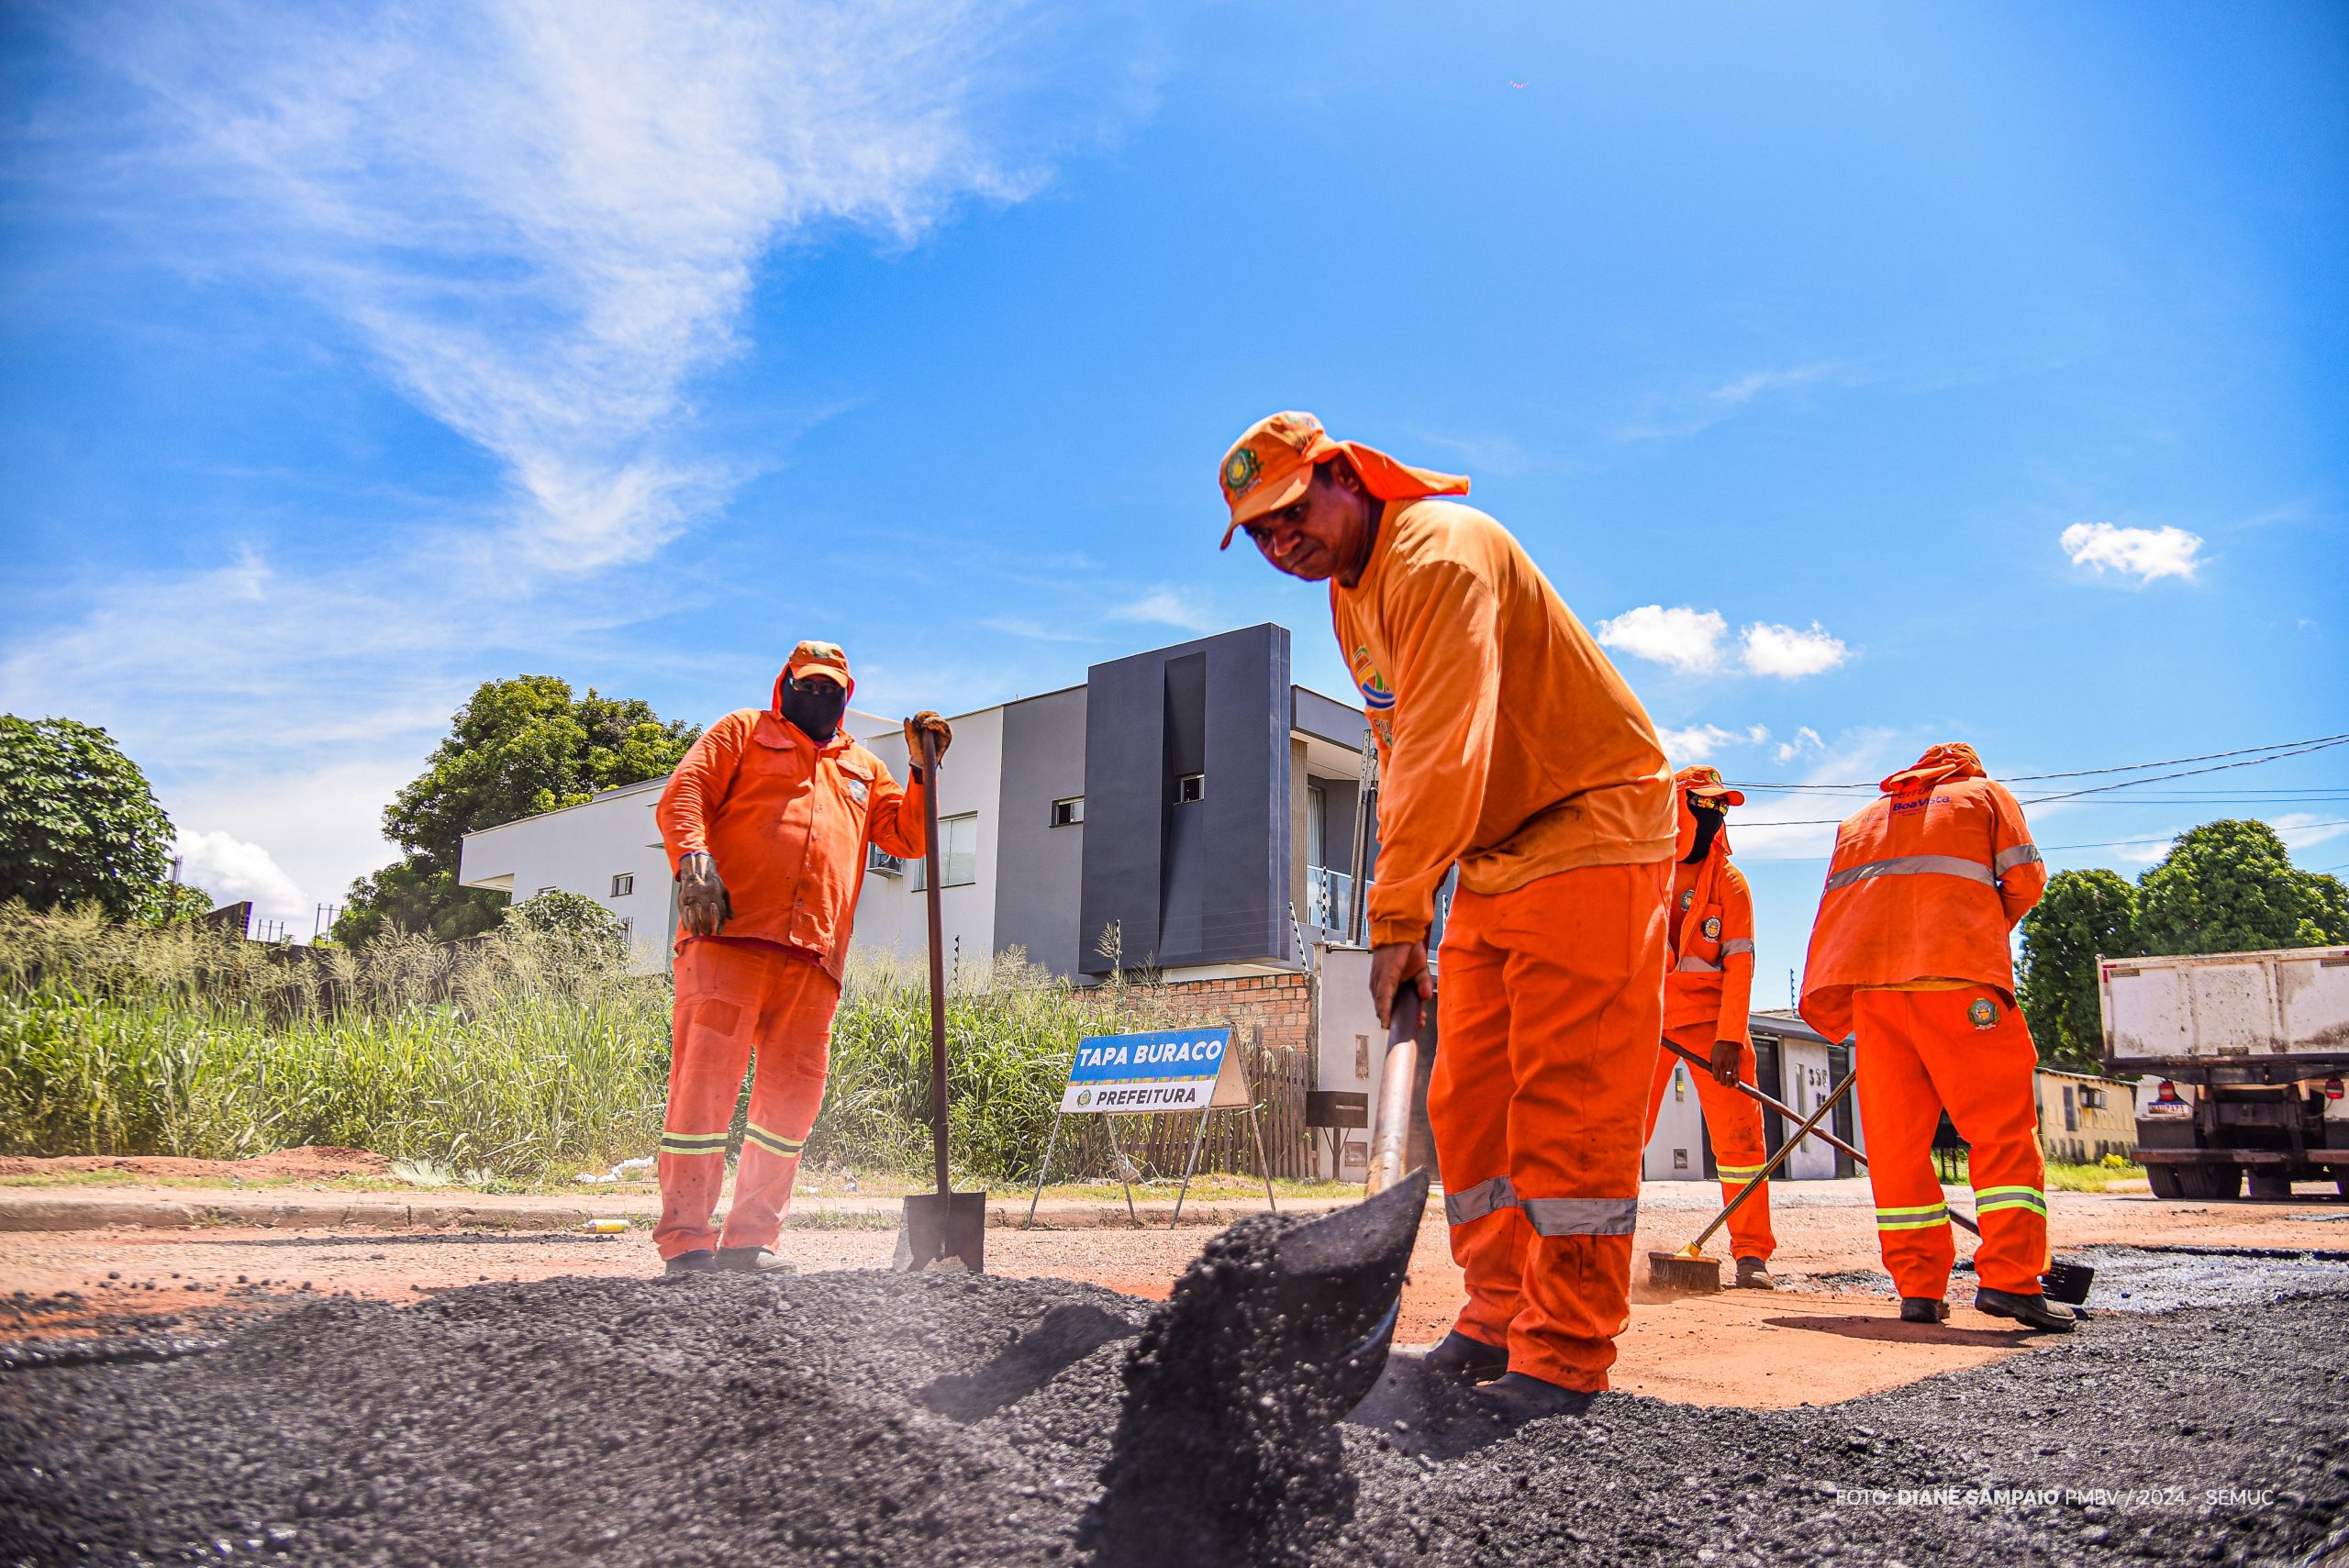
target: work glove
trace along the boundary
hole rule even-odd
[[[689,852],[679,857],[678,873],[680,922],[688,935],[707,937],[718,936],[731,915],[730,896],[719,876],[713,857],[706,852]]]
[[[922,710],[904,721],[904,732],[910,765],[917,770],[921,766],[924,754],[920,737],[924,733],[935,735],[938,755],[942,759],[952,743],[952,730],[947,721],[934,710]]]
[[[1742,1043],[1736,1040],[1718,1040],[1712,1050],[1710,1067],[1715,1080],[1723,1086],[1733,1087],[1739,1083]]]

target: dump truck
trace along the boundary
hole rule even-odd
[[[2105,1066],[2110,1073],[2143,1076],[2137,1110],[2138,1153],[2154,1194],[2165,1198],[2233,1198],[2248,1191],[2253,1199],[2288,1198],[2293,1182],[2332,1179],[2349,1196],[2349,1099],[2344,1099],[2343,1076],[2349,1073],[2349,946],[2097,960]]]

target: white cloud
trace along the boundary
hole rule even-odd
[[[2291,813],[2267,818],[2268,823],[2285,841],[2288,849],[2296,852],[2305,851],[2349,833],[2349,822],[2344,822],[2339,812],[2325,817],[2309,813]]]
[[[1831,670],[1847,661],[1847,646],[1814,621],[1807,631],[1781,625],[1758,623],[1745,627],[1741,634],[1743,664],[1748,673],[1793,680]]]
[[[1824,751],[1825,742],[1815,729],[1806,726],[1799,728],[1791,740],[1780,743],[1774,750],[1775,760],[1781,764],[1789,762],[1809,751]]]
[[[1018,201],[1045,182],[1054,141],[1092,134],[1141,95],[1130,70],[1076,65],[1055,29],[1081,24],[949,0],[776,6],[515,0],[452,10],[425,4],[306,12],[231,1],[161,15],[91,39],[161,105],[171,172],[217,200],[227,219],[206,236],[231,265],[287,274],[352,325],[410,400],[500,461],[507,487],[507,539],[539,570],[578,572],[644,558],[778,454],[769,450],[718,460],[694,450],[688,383],[746,348],[739,328],[764,255],[791,239],[845,224],[909,243],[963,200]],[[1039,101],[1013,110],[1003,101],[1033,86]]]
[[[1667,754],[1676,766],[1707,761],[1725,747],[1742,745],[1760,745],[1767,742],[1771,734],[1765,726],[1753,725],[1742,731],[1728,729],[1714,724],[1707,723],[1682,728],[1659,728],[1658,734]]]
[[[1217,624],[1212,614],[1180,589],[1161,587],[1141,597],[1107,611],[1104,618],[1113,621],[1163,625],[1197,632],[1212,631]]]
[[[262,846],[220,831],[182,832],[177,836],[176,851],[183,861],[182,880],[208,893],[220,904],[250,900],[272,915],[283,918],[306,907],[305,893]]]
[[[1840,368],[1834,363],[1819,363],[1780,370],[1751,373],[1732,378],[1712,389],[1707,395],[1712,401],[1743,405],[1759,395],[1816,383]]]
[[[2074,564],[2092,567],[2100,574],[2109,570],[2149,583],[2169,575],[2191,582],[2201,563],[2199,553],[2204,542],[2201,537],[2171,525],[2155,529],[2117,527],[2106,522],[2071,524],[2060,536],[2060,546]]]
[[[1637,607],[1598,624],[1595,633],[1598,641],[1605,646],[1688,673],[1706,673],[1720,666],[1728,627],[1719,611],[1652,605]]]
[[[1736,662],[1732,665],[1726,646],[1729,625],[1720,611],[1652,605],[1634,608],[1598,624],[1595,637],[1604,646],[1659,663],[1686,674],[1707,674],[1735,667],[1746,673],[1794,680],[1832,669],[1848,659],[1847,646],[1814,621],[1808,630],[1769,623],[1750,623],[1738,633]]]

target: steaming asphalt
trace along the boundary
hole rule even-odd
[[[1087,1562],[1132,1339],[1152,1304],[1068,1282],[848,1272],[790,1278],[565,1279],[468,1286],[406,1308],[350,1298],[317,1301],[229,1329],[217,1348],[165,1358],[0,1372],[0,1561],[17,1563],[252,1562],[333,1564],[1063,1563]],[[2298,1562],[2349,1557],[2349,1265],[2322,1257],[2122,1256],[2094,1259],[2120,1307],[2033,1352],[1832,1407],[1753,1412],[1604,1396],[1586,1418],[1546,1421],[1508,1436],[1450,1421],[1403,1359],[1321,1453],[1296,1454],[1293,1508],[1249,1558],[1326,1564],[1564,1562]],[[1167,1561],[1231,1562],[1210,1524],[1164,1541]],[[1180,1463],[1174,1449],[1128,1462]]]

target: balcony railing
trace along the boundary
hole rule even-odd
[[[1306,917],[1310,923],[1325,930],[1344,931],[1351,917],[1353,891],[1352,879],[1349,874],[1323,867],[1308,866],[1307,870]]]

